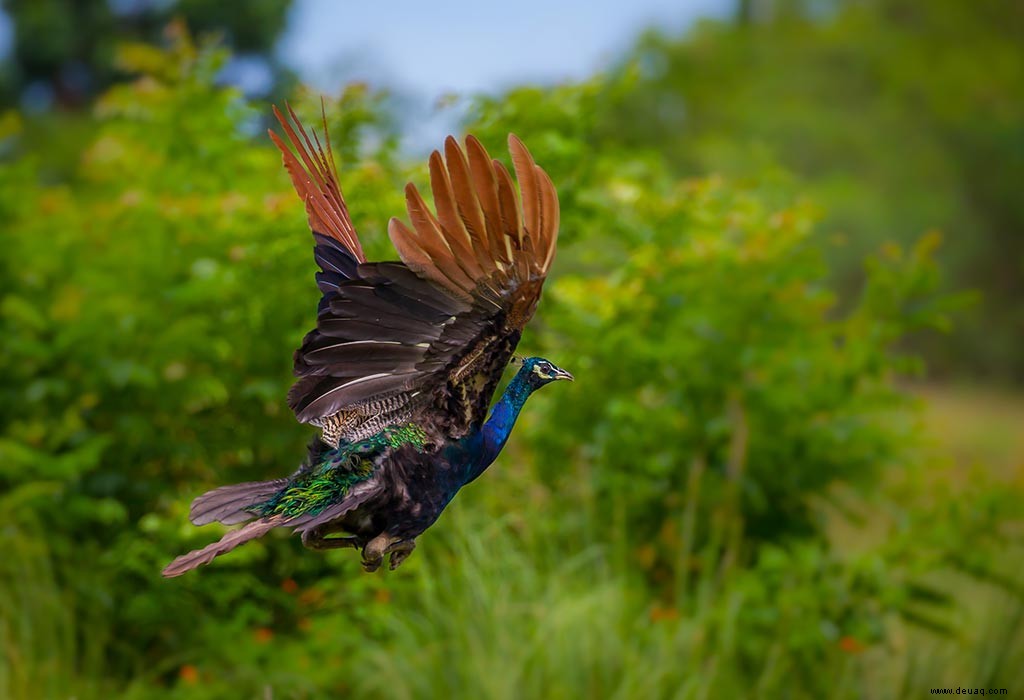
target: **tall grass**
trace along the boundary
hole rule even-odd
[[[45,530],[40,528],[30,532],[11,523],[0,529],[0,630],[0,698],[75,698],[79,700],[110,697],[103,685],[102,660],[107,630],[100,620],[78,614],[74,602],[57,582],[46,543]]]
[[[445,544],[435,541],[415,565],[415,581],[392,602],[394,609],[377,638],[367,640],[354,665],[362,671],[350,679],[354,697],[389,697],[407,700],[438,697],[517,698],[663,698],[698,699],[715,697],[862,698],[896,699],[927,693],[932,686],[1020,687],[1024,656],[1021,601],[994,586],[963,577],[952,583],[964,602],[953,609],[953,635],[939,634],[893,618],[887,640],[870,648],[837,649],[817,657],[814,666],[801,664],[799,608],[779,616],[776,638],[754,657],[745,651],[746,618],[761,611],[746,574],[737,573],[723,582],[717,571],[697,572],[691,582],[696,604],[683,610],[650,598],[635,569],[619,567],[606,549],[594,545],[575,552],[524,535],[508,521],[483,521],[474,513],[459,508],[441,528]],[[792,585],[799,588],[802,572],[794,570]]]
[[[454,506],[401,571],[384,574],[390,598],[376,625],[352,627],[352,616],[337,613],[352,604],[341,587],[315,624],[338,640],[337,648],[357,648],[352,658],[309,643],[301,634],[275,637],[264,662],[255,668],[223,668],[194,685],[158,683],[141,678],[129,687],[115,688],[104,682],[103,653],[111,635],[102,618],[77,609],[55,577],[42,529],[7,526],[2,532],[3,558],[0,562],[0,697],[14,700],[44,698],[259,697],[316,699],[320,682],[352,698],[426,699],[439,697],[508,698],[658,698],[699,699],[716,697],[871,698],[885,700],[916,696],[938,686],[1019,688],[1024,681],[1024,605],[1000,586],[951,572],[936,572],[933,583],[956,593],[957,605],[950,610],[951,635],[937,634],[894,618],[884,641],[870,648],[824,653],[811,665],[801,664],[802,608],[784,595],[771,602],[779,611],[773,640],[749,654],[750,618],[763,613],[755,570],[740,567],[724,578],[715,568],[693,570],[685,597],[653,598],[643,568],[616,553],[617,546],[591,543],[575,548],[573,533],[558,533],[545,513],[532,510],[543,498],[526,506],[538,527],[522,527],[521,516],[490,518],[484,508]],[[304,681],[296,673],[296,658],[317,667],[334,667],[330,681]],[[787,589],[805,587],[808,571],[796,566],[784,575]],[[493,478],[487,490],[514,488],[515,476]]]

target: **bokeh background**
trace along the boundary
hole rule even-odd
[[[910,698],[940,687],[1024,690],[1024,196],[1024,5],[996,0],[718,0],[671,2],[370,3],[169,0],[5,0],[0,21],[0,553],[0,698],[775,698]],[[186,524],[190,498],[217,484],[282,475],[296,467],[312,429],[296,424],[284,403],[292,352],[312,320],[317,296],[305,217],[266,135],[271,103],[289,99],[310,123],[318,118],[321,93],[352,213],[371,257],[393,257],[384,228],[402,209],[401,185],[425,182],[424,155],[447,131],[475,133],[497,155],[509,130],[521,135],[556,183],[563,203],[562,237],[554,273],[522,347],[572,370],[579,380],[535,396],[498,464],[460,495],[399,572],[364,576],[352,552],[311,553],[276,533],[182,579],[163,581],[158,572],[172,556],[216,538],[221,531]]]

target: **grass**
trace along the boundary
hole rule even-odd
[[[639,597],[634,573],[598,547],[568,555],[528,540],[506,523],[480,523],[466,510],[456,506],[445,549],[453,555],[444,561],[428,555],[419,563],[424,569],[403,608],[417,614],[390,617],[383,643],[367,646],[362,663],[376,672],[359,675],[354,688],[357,697],[425,698],[456,694],[499,699],[517,697],[601,697],[612,698],[803,697],[793,656],[783,617],[776,640],[754,664],[740,653],[743,616],[752,612],[743,586],[719,587],[714,577],[702,576],[691,583],[699,601],[689,613]],[[944,567],[928,574],[922,582],[951,594],[956,603],[939,619],[953,631],[946,636],[893,617],[885,643],[824,659],[817,673],[828,681],[829,697],[894,699],[926,694],[931,687],[1016,688],[1024,686],[1024,604],[998,583]],[[892,474],[879,491],[860,503],[864,517],[854,523],[833,512],[836,550],[863,550],[882,543],[899,526],[900,508],[906,508],[908,483],[919,501],[950,497],[950,487],[986,463],[995,482],[1019,481],[1024,458],[1024,439],[1014,427],[1024,424],[1024,398],[974,388],[929,386],[916,389],[925,402],[922,418],[932,449],[927,459]],[[1007,547],[1004,565],[1010,578],[1024,559],[1024,552]]]
[[[102,658],[104,625],[75,618],[73,603],[59,586],[44,539],[29,535],[11,523],[0,532],[0,585],[0,698],[93,698],[110,697],[102,682]]]
[[[1024,396],[998,388],[961,385],[949,386],[932,384],[914,387],[913,392],[924,401],[925,410],[924,421],[925,433],[936,450],[951,456],[956,469],[953,475],[962,477],[969,474],[971,469],[979,466],[998,479],[1024,487]]]
[[[77,618],[53,568],[44,541],[31,530],[8,524],[0,533],[5,556],[0,563],[0,698],[207,698],[230,697],[317,698],[327,688],[348,698],[601,698],[822,697],[882,700],[922,696],[932,687],[1024,688],[1024,604],[997,583],[947,567],[930,572],[925,581],[952,594],[957,603],[945,615],[953,634],[942,636],[892,617],[882,643],[837,645],[808,663],[800,648],[809,604],[795,596],[820,570],[800,568],[799,558],[781,564],[781,593],[766,606],[776,612],[767,641],[750,639],[751,617],[765,613],[760,573],[738,568],[724,578],[715,570],[695,570],[685,589],[652,599],[641,579],[645,574],[625,544],[596,537],[589,543],[576,543],[559,533],[555,519],[512,513],[493,519],[478,500],[475,505],[457,501],[404,569],[386,583],[387,599],[374,624],[353,629],[334,613],[349,604],[345,587],[329,589],[326,614],[314,617],[310,630],[275,637],[264,666],[183,675],[167,686],[140,679],[127,689],[104,682],[104,620]],[[894,475],[862,505],[864,517],[857,524],[835,513],[831,551],[864,551],[893,535],[909,490],[922,500],[956,497],[958,484],[982,464],[994,464],[992,475],[998,484],[1019,483],[1024,444],[1011,427],[1024,424],[1024,401],[1016,397],[932,386],[917,390],[927,403],[923,418],[937,458]],[[511,471],[485,488],[527,492],[532,486]],[[331,645],[361,635],[351,658],[334,658]],[[595,531],[609,527],[600,513],[581,514]],[[1005,565],[1011,573],[1024,554],[1007,547]],[[555,508],[542,492],[523,508]],[[303,663],[313,670],[307,676],[297,672]],[[239,650],[238,664],[252,660]]]

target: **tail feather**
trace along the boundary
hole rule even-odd
[[[192,523],[198,526],[216,522],[231,525],[251,520],[257,516],[246,509],[269,499],[289,482],[283,478],[274,480],[257,482],[249,482],[220,487],[197,497],[191,504],[189,518]]]
[[[167,578],[179,576],[195,568],[208,563],[218,556],[228,552],[250,540],[260,537],[276,527],[286,524],[286,520],[284,516],[277,515],[252,522],[239,529],[226,533],[219,541],[212,543],[201,549],[193,551],[178,557],[164,568],[162,575]]]

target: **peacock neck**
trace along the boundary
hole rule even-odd
[[[507,386],[499,401],[494,406],[489,418],[481,429],[482,445],[467,482],[476,478],[494,461],[505,445],[523,406],[533,390],[524,372],[520,371]]]

